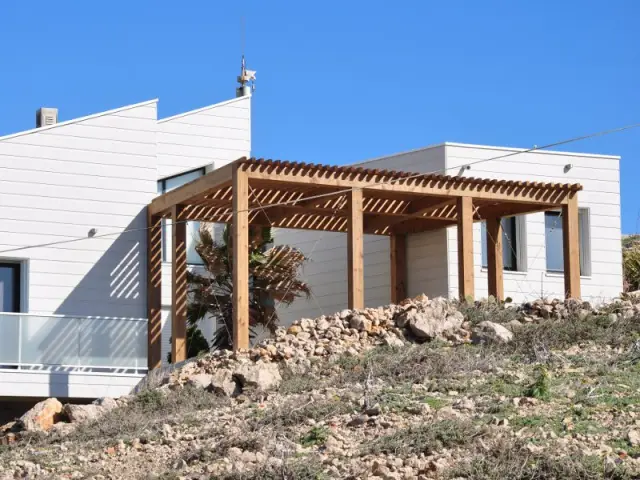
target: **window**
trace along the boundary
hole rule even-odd
[[[158,181],[158,194],[165,193],[205,175],[205,168],[199,168],[194,170],[163,179]],[[195,250],[195,245],[197,244],[200,226],[200,222],[191,221],[186,224],[187,246],[187,264],[203,265],[203,261]],[[163,261],[170,261],[171,257],[171,253],[170,249],[171,241],[168,240],[172,234],[170,221],[163,220],[162,225],[162,243]]]
[[[557,211],[545,212],[545,233],[546,255],[546,267],[548,272],[564,272],[563,244],[563,225],[561,212]],[[580,259],[580,274],[584,276],[589,276],[591,272],[590,241],[590,226],[589,209],[580,208],[579,211],[579,235],[580,249],[579,253]]]
[[[526,217],[522,216],[508,217],[502,218],[501,222],[502,226],[503,262],[504,270],[511,271],[526,271],[525,230],[525,221]],[[482,267],[486,268],[488,264],[487,248],[488,242],[487,236],[486,223],[482,221],[481,226],[481,235]]]
[[[4,312],[19,313],[21,310],[20,300],[21,294],[20,290],[21,276],[21,265],[18,263],[0,263],[0,312]]]

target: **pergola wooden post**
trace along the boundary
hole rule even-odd
[[[503,262],[503,236],[501,218],[492,216],[486,219],[486,231],[487,237],[486,241],[487,249],[488,283],[488,294],[499,300],[504,300],[504,295],[503,272],[504,267]]]
[[[575,194],[569,198],[567,203],[562,206],[563,238],[564,281],[565,289],[565,294],[567,298],[581,298],[580,283],[580,266],[579,225],[579,215],[577,199],[577,195]]]
[[[161,310],[161,298],[162,256],[162,243],[161,239],[162,231],[162,217],[157,215],[148,215],[147,246],[147,304],[148,326],[148,369],[150,370],[161,367],[161,333],[162,329]]]
[[[186,226],[186,220],[232,224],[233,300],[234,349],[249,348],[249,273],[248,268],[249,226],[339,232],[348,234],[348,308],[364,308],[363,236],[367,234],[390,236],[392,297],[393,302],[400,302],[407,294],[406,240],[409,234],[431,231],[458,225],[459,293],[463,299],[474,295],[473,223],[488,219],[489,243],[489,292],[499,298],[504,297],[500,218],[562,208],[564,227],[565,279],[567,296],[580,297],[579,242],[577,192],[582,189],[581,185],[456,177],[345,166],[336,166],[241,158],[154,199],[148,207],[149,229],[148,267],[149,365],[152,369],[159,365],[160,325],[160,218],[174,218],[172,333],[174,362],[186,357]]]
[[[364,308],[364,269],[363,238],[363,193],[361,189],[353,189],[347,193],[348,217],[347,234],[348,244],[347,249],[348,263],[347,267],[348,271],[348,309],[359,309]]]
[[[390,236],[390,262],[391,284],[391,302],[396,304],[407,298],[407,268],[406,245],[407,239],[406,235],[398,234],[394,234]]]
[[[235,350],[249,348],[249,274],[248,253],[249,231],[249,203],[248,199],[249,191],[248,178],[246,172],[234,167],[232,177],[233,207],[232,227],[233,277],[232,311],[233,319],[233,345]]]
[[[174,205],[171,210],[172,224],[172,306],[171,313],[172,335],[172,345],[171,352],[173,364],[186,360],[187,356],[186,322],[187,306],[187,256],[186,233],[186,221],[182,218],[183,207],[179,205]]]
[[[458,273],[459,275],[459,295],[462,300],[469,298],[473,298],[475,293],[474,288],[474,282],[473,241],[473,198],[466,196],[458,197],[456,206],[457,212],[458,257],[459,263]]]

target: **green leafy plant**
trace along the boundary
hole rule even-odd
[[[308,259],[300,250],[286,245],[273,245],[274,240],[270,228],[249,227],[249,307],[250,335],[255,336],[255,327],[260,325],[273,333],[279,321],[275,306],[276,301],[280,305],[288,306],[296,299],[304,296],[308,298],[311,294],[309,285],[299,278],[301,268]],[[188,272],[189,302],[187,316],[190,325],[196,325],[198,321],[206,315],[216,318],[218,328],[213,337],[212,346],[218,349],[231,349],[233,336],[232,297],[234,293],[231,230],[225,226],[221,241],[215,241],[210,229],[203,225],[200,231],[200,239],[195,249],[204,262],[205,273]]]
[[[301,438],[300,443],[302,446],[307,447],[324,444],[329,437],[330,432],[328,428],[324,426],[316,426],[312,428]]]
[[[549,374],[547,369],[543,366],[536,366],[536,377],[534,381],[525,392],[526,396],[543,400],[547,401],[550,397],[550,389]]]

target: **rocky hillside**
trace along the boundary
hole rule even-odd
[[[135,396],[102,400],[91,406],[63,406],[51,399],[3,430],[6,445],[0,445],[0,479],[18,478],[171,479],[625,479],[640,478],[640,299],[632,295],[597,310],[582,302],[538,302],[515,307],[488,302],[471,305],[421,297],[396,305],[302,320],[246,353],[219,352],[196,359],[177,371],[149,379],[148,386]]]

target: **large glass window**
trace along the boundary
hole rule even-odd
[[[554,272],[564,272],[563,225],[561,212],[557,211],[545,212],[545,234],[546,256],[546,265],[547,271]],[[579,213],[580,271],[581,275],[589,276],[591,273],[590,240],[589,209],[579,209]]]
[[[206,169],[201,168],[163,179],[158,181],[158,194],[165,193],[192,181],[204,175]],[[199,265],[203,263],[201,257],[196,253],[195,247],[199,239],[200,222],[194,221],[189,221],[186,226],[187,244],[187,263]],[[163,220],[162,229],[162,241],[163,261],[171,261],[171,221]]]
[[[525,242],[524,227],[525,216],[517,217],[507,217],[501,219],[502,230],[503,260],[504,270],[511,271],[522,271],[526,270]],[[487,247],[488,243],[487,238],[486,222],[481,222],[481,238],[482,266],[486,268],[488,264]]]
[[[16,313],[20,312],[20,282],[21,278],[20,271],[20,263],[0,263],[0,312],[9,312]]]

